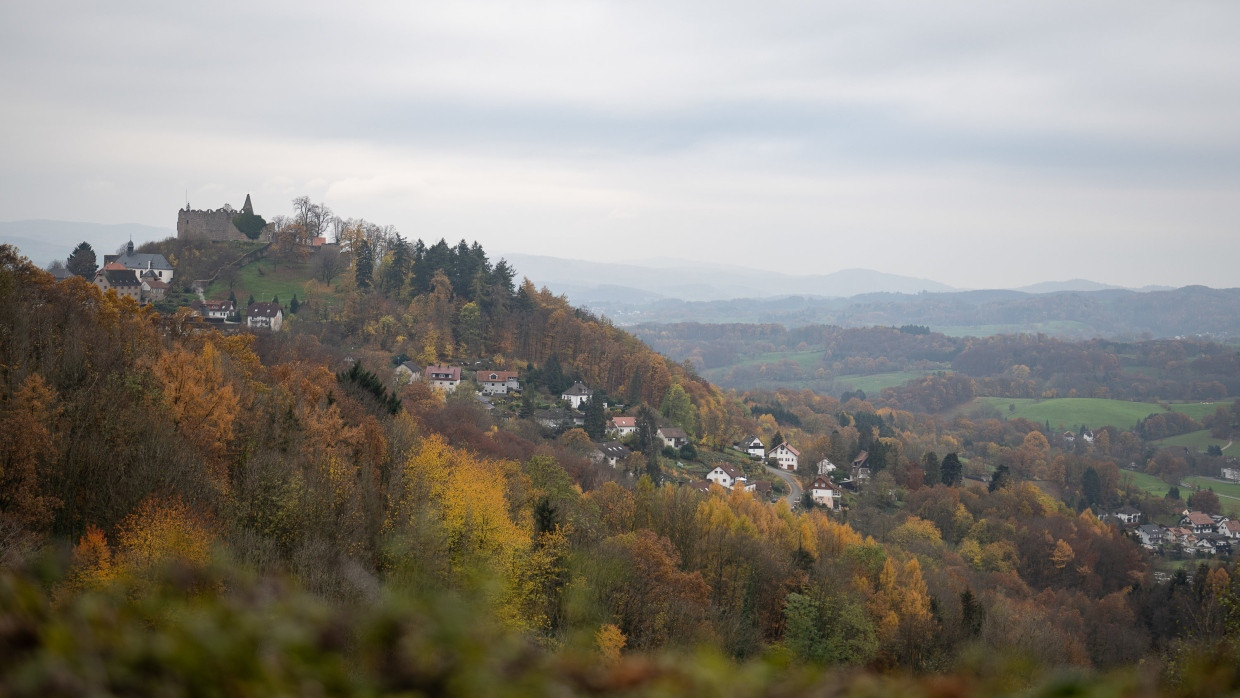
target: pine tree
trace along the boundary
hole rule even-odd
[[[785,439],[781,431],[777,430],[772,437],[767,451],[774,451],[779,445],[784,443]]]
[[[298,311],[301,305],[295,293],[290,303],[289,309],[291,314],[296,314]]]
[[[941,475],[943,484],[951,486],[955,486],[960,484],[962,477],[962,465],[957,454],[953,452],[948,454],[944,457],[940,467]]]
[[[584,406],[584,429],[593,441],[600,441],[604,438],[606,427],[606,419],[603,405],[604,401],[600,390],[594,393]]]
[[[69,256],[66,263],[66,268],[73,274],[89,279],[93,278],[98,268],[96,255],[91,246],[85,241],[77,246]]]
[[[356,243],[355,248],[355,283],[360,290],[369,290],[373,283],[373,269],[374,265],[373,250],[369,242],[363,238]]]

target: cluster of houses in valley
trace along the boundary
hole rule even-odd
[[[1230,555],[1240,544],[1240,522],[1221,515],[1213,515],[1199,511],[1184,510],[1178,525],[1169,527],[1156,524],[1140,524],[1140,513],[1128,507],[1106,516],[1121,525],[1139,540],[1140,544],[1147,549],[1162,552],[1176,551],[1203,556],[1216,555]]]
[[[422,381],[438,392],[453,393],[462,383],[462,368],[458,366],[442,365],[434,365],[423,367],[412,361],[404,361],[395,368],[396,383],[405,384]],[[475,372],[474,377],[483,395],[504,395],[521,390],[517,371],[480,370]]]
[[[135,253],[132,241],[127,244],[124,254],[104,255],[104,264],[95,274],[93,281],[94,285],[104,292],[112,289],[118,296],[131,298],[140,303],[145,304],[164,299],[171,288],[173,269],[164,256],[159,254]]]
[[[247,307],[244,323],[249,329],[260,329],[275,332],[281,331],[284,319],[284,313],[279,303],[274,302],[254,302]],[[194,313],[208,323],[221,324],[232,322],[238,317],[236,303],[230,300],[196,300],[189,304]]]

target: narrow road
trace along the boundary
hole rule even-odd
[[[800,504],[803,490],[794,474],[766,465],[767,471],[783,480],[789,487],[790,493],[786,498],[790,509],[796,509]]]

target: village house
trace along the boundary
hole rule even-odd
[[[1205,512],[1186,510],[1181,521],[1181,525],[1191,527],[1194,534],[1215,533],[1217,529],[1215,519]]]
[[[433,389],[439,390],[445,392],[453,392],[460,385],[461,379],[461,367],[449,366],[435,365],[437,366],[427,366],[424,372],[425,379]]]
[[[706,480],[697,480],[691,481],[686,485],[689,487],[703,493],[709,493],[710,488],[714,483],[710,480]]]
[[[634,434],[637,430],[635,417],[618,416],[611,419],[608,424],[608,430],[621,438]]]
[[[825,457],[817,463],[817,473],[823,475],[828,475],[837,468],[828,458]]]
[[[689,438],[686,432],[682,429],[678,427],[661,427],[657,430],[656,434],[663,442],[666,447],[680,448],[689,442]]]
[[[717,466],[706,475],[706,479],[719,485],[727,489],[734,489],[739,487],[744,491],[754,491],[755,485],[749,483],[741,470],[731,465],[726,464]]]
[[[597,460],[604,461],[614,467],[628,458],[632,452],[627,446],[618,441],[608,441],[596,447]]]
[[[576,419],[572,412],[568,410],[556,408],[557,409],[539,410],[535,411],[533,415],[533,420],[548,429],[558,430],[573,427],[576,423]]]
[[[1240,521],[1234,520],[1225,520],[1219,527],[1221,534],[1233,539],[1240,539]]]
[[[477,371],[474,377],[479,384],[482,393],[490,395],[505,395],[512,391],[520,390],[517,371]]]
[[[577,381],[568,389],[561,394],[561,398],[566,402],[574,409],[581,409],[581,406],[592,398],[594,391],[579,381]]]
[[[172,289],[172,284],[166,283],[157,279],[153,279],[143,278],[143,301],[149,301],[164,300]]]
[[[1235,482],[1240,482],[1240,467],[1223,467],[1220,472],[1221,478],[1227,480]]]
[[[104,293],[112,289],[119,297],[129,297],[141,303],[141,283],[133,272],[117,265],[110,268],[106,266],[97,272],[94,278],[94,284]]]
[[[1140,540],[1142,545],[1148,548],[1153,548],[1162,544],[1165,539],[1166,531],[1160,526],[1152,524],[1147,524],[1138,527],[1135,531]]]
[[[422,380],[423,368],[413,361],[406,361],[398,365],[394,371],[395,380],[398,385],[403,384],[408,384]]]
[[[768,460],[773,458],[780,469],[790,471],[796,471],[798,468],[800,452],[789,444],[785,443],[781,443],[767,454]]]
[[[195,314],[199,315],[208,321],[223,322],[236,311],[235,303],[229,300],[193,300],[190,305]]]
[[[159,281],[165,283],[171,283],[174,272],[172,267],[162,254],[135,253],[133,243],[131,240],[127,245],[124,253],[117,255],[104,255],[104,265],[115,264],[130,271],[137,278],[149,271]]]
[[[759,437],[750,435],[740,443],[739,449],[748,455],[761,460],[765,454],[765,446]]]
[[[247,326],[253,329],[268,329],[273,332],[279,332],[282,326],[283,314],[280,304],[272,302],[255,302],[248,307],[246,320]]]
[[[824,506],[830,509],[834,510],[839,508],[839,501],[842,493],[838,487],[832,483],[830,479],[824,475],[818,475],[811,483],[809,490],[812,501],[816,504]]]

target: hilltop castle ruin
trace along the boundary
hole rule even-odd
[[[216,210],[190,210],[188,203],[186,208],[178,211],[177,232],[178,239],[217,241],[235,241],[251,242],[249,238],[237,228],[233,221],[238,212],[227,204]],[[254,241],[261,242],[270,242],[271,238],[270,226],[267,226]],[[253,207],[248,193],[240,213],[253,214]]]

